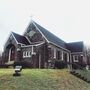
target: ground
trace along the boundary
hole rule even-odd
[[[19,77],[13,77],[14,69],[0,69],[0,90],[90,90],[90,84],[89,84],[82,80],[70,74],[68,70],[66,69],[56,69],[58,70],[52,69],[23,69],[21,73],[21,76]]]

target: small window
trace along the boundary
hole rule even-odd
[[[29,34],[28,34],[30,38],[37,32],[33,31],[30,31]]]
[[[24,51],[23,54],[23,58],[30,57],[31,57],[31,51]]]
[[[63,51],[57,51],[57,59],[59,60],[63,60]]]
[[[52,51],[51,48],[48,48],[48,53],[50,59],[52,55]]]
[[[30,56],[29,55],[29,52],[27,50],[26,52],[26,57]]]
[[[78,62],[78,55],[74,55],[73,58],[75,62]]]
[[[28,52],[28,57],[31,57],[31,51]]]

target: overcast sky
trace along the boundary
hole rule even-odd
[[[86,43],[90,44],[90,0],[0,0],[0,50],[3,50],[3,47],[6,41],[9,36],[10,32],[13,31],[20,34],[23,34],[27,27],[30,22],[32,15],[32,19],[39,24],[44,27],[48,30],[56,35],[60,38],[67,42],[82,41],[86,42]]]

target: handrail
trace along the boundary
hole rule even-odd
[[[82,69],[84,69],[86,68],[80,65],[82,64],[78,64],[73,62],[71,63],[66,63],[72,66],[71,67],[70,69],[75,69],[73,65],[77,66],[76,67],[76,68],[84,70]]]

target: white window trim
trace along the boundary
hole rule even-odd
[[[23,58],[31,57],[31,51],[23,51]]]
[[[27,50],[25,55],[26,55],[27,58],[28,56],[28,52]]]
[[[75,56],[79,57],[77,56],[79,55],[73,55],[73,58],[74,62],[78,62],[78,59],[75,59]]]
[[[63,62],[63,51],[61,51],[62,55],[61,54],[61,59]]]
[[[29,54],[28,57],[31,57],[31,51],[29,51],[28,54]]]

